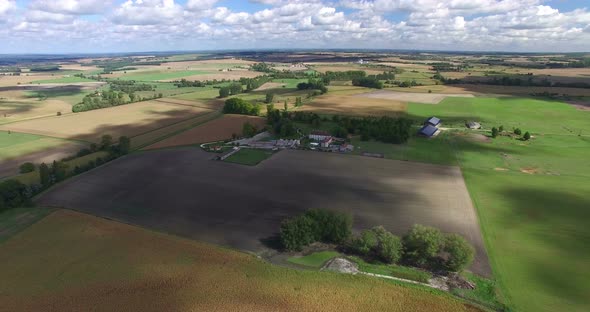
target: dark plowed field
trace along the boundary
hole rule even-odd
[[[251,167],[210,160],[211,155],[194,148],[174,149],[134,154],[58,185],[37,200],[40,205],[67,208],[213,243],[235,247],[239,249],[257,252],[264,250],[266,241],[276,234],[282,220],[311,208],[326,208],[352,212],[356,230],[382,224],[394,233],[402,234],[415,223],[436,226],[447,232],[459,232],[476,246],[477,254],[472,270],[483,275],[489,275],[490,271],[475,212],[459,169],[452,167],[324,153],[296,151],[282,151],[256,167]]]

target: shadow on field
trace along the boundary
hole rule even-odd
[[[16,114],[23,114],[33,110],[34,109],[38,107],[39,106],[32,103],[18,102],[14,102],[2,100],[0,100],[0,117],[13,115]]]
[[[67,208],[150,228],[186,237],[255,252],[277,247],[276,236],[283,220],[314,208],[326,208],[353,214],[355,232],[381,224],[399,236],[416,223],[440,227],[442,231],[462,233],[478,248],[478,264],[473,270],[483,275],[489,275],[489,268],[477,222],[466,189],[455,183],[462,178],[457,168],[377,159],[366,157],[302,151],[282,151],[255,167],[210,160],[212,155],[195,148],[178,148],[133,154],[83,175],[64,182],[38,198],[37,203],[43,206]]]
[[[538,250],[544,254],[525,253],[520,261],[527,261],[526,266],[529,278],[536,281],[537,285],[542,285],[551,294],[581,303],[588,302],[587,291],[587,281],[590,277],[586,265],[590,260],[590,229],[587,223],[590,218],[590,198],[571,193],[572,192],[543,189],[514,187],[505,189],[501,194],[508,201],[513,209],[502,219],[513,227],[523,227],[529,241],[520,243],[535,245],[543,247],[533,247],[530,251]],[[570,265],[575,261],[580,265],[576,267],[566,266],[560,259],[566,259]]]

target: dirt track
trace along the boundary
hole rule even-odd
[[[63,207],[209,242],[256,252],[264,251],[269,241],[277,232],[282,220],[311,208],[329,208],[353,213],[356,231],[381,224],[396,234],[402,234],[415,223],[437,226],[447,232],[457,232],[463,235],[476,247],[477,255],[472,270],[483,275],[489,275],[490,271],[475,212],[459,169],[452,167],[333,154],[297,151],[283,151],[256,167],[251,167],[209,160],[213,156],[195,148],[184,148],[134,154],[61,184],[39,197],[37,203],[44,206]]]

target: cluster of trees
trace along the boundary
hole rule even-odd
[[[247,101],[240,98],[232,98],[227,100],[226,99],[223,109],[223,113],[228,114],[237,114],[257,116],[260,112],[260,108],[258,104],[253,104]]]
[[[525,135],[522,134],[522,130],[519,128],[514,128],[513,131],[514,134],[520,136],[522,135],[522,140],[528,141],[531,137],[531,135],[528,131],[523,134]],[[493,127],[491,130],[491,134],[492,138],[496,138],[499,135],[503,133],[504,133],[504,127],[502,126],[497,127],[499,128]]]
[[[271,67],[273,66],[263,62],[260,63],[258,63],[251,65],[250,69],[253,71],[255,71],[267,73],[271,73],[275,70]]]
[[[455,234],[444,234],[436,228],[420,225],[415,225],[401,238],[391,233],[381,226],[376,227],[366,230],[355,236],[352,235],[353,217],[349,214],[323,209],[311,209],[300,215],[283,221],[280,228],[280,239],[284,248],[289,251],[300,251],[306,246],[315,242],[320,242],[340,245],[350,252],[372,260],[378,260],[389,264],[402,263],[429,269],[444,269],[455,272],[461,271],[472,263],[476,251],[462,236]]]
[[[37,66],[34,66],[30,67],[30,71],[33,72],[41,72],[58,71],[60,70],[60,66],[56,65],[41,65]]]
[[[379,117],[352,117],[333,115],[332,120],[351,134],[360,134],[363,141],[367,141],[371,139],[382,142],[387,143],[401,144],[406,142],[410,138],[412,126],[412,120],[405,118],[394,118],[385,116]]]
[[[318,75],[328,83],[325,84],[329,84],[330,81],[347,81],[357,79],[364,78],[367,76],[365,71],[344,71],[336,72],[328,71],[323,74]]]
[[[258,128],[254,125],[248,122],[247,122],[243,124],[243,128],[242,133],[244,137],[253,137],[258,132]]]
[[[130,95],[135,92],[144,91],[155,91],[155,86],[149,84],[141,83],[137,83],[133,80],[110,80],[109,84],[111,91],[120,91]]]
[[[75,104],[72,108],[72,112],[80,112],[98,109],[127,104],[140,101],[144,101],[152,99],[163,98],[163,93],[154,94],[150,97],[139,97],[134,92],[127,94],[122,91],[105,90],[107,91],[97,91],[92,94],[88,94],[83,98],[82,103]]]
[[[283,246],[286,250],[299,251],[304,247],[315,242],[320,242],[338,244],[343,244],[350,238],[352,231],[352,216],[348,214],[336,212],[324,209],[315,209],[307,211],[302,215],[286,220],[281,224],[280,231],[280,239]]]
[[[274,132],[282,137],[289,137],[294,135],[298,132],[291,118],[292,114],[285,110],[281,112],[280,110],[275,108],[273,104],[267,104],[267,122],[271,127]],[[296,112],[296,114],[300,112]]]
[[[408,88],[416,86],[420,86],[423,85],[419,83],[414,80],[407,80],[403,81],[396,81],[393,83],[399,87]]]
[[[92,144],[89,149],[83,149],[78,152],[76,156],[59,161],[55,161],[49,165],[44,163],[40,164],[37,168],[33,163],[26,163],[20,166],[21,174],[38,170],[40,184],[35,184],[28,186],[16,180],[6,180],[0,184],[0,211],[8,209],[26,206],[30,204],[30,198],[53,185],[68,178],[89,170],[121,156],[129,153],[131,148],[130,139],[124,136],[120,137],[116,145],[111,135],[104,135],[99,144]],[[93,153],[98,151],[105,151],[109,153],[104,158],[99,157],[95,160],[90,160],[87,164],[74,166],[71,170],[66,161]]]
[[[33,194],[30,188],[26,185],[14,179],[11,179],[0,182],[0,212],[13,208],[24,207],[31,205],[31,198]]]
[[[322,79],[310,78],[307,83],[303,82],[298,84],[297,87],[298,90],[318,90],[323,94],[327,93],[328,91],[326,84]]]
[[[382,89],[383,87],[383,82],[382,82],[378,79],[374,77],[363,77],[361,78],[356,78],[352,80],[352,84],[355,86],[360,86],[369,88]]]
[[[582,82],[552,82],[546,78],[536,80],[532,74],[521,75],[503,76],[499,77],[495,76],[487,79],[477,79],[473,78],[469,79],[458,79],[446,78],[437,72],[433,77],[433,78],[438,80],[445,84],[484,84],[491,85],[514,86],[521,86],[552,87],[588,88],[590,88],[590,83]]]
[[[236,95],[241,93],[244,91],[243,88],[242,84],[238,83],[239,82],[235,82],[231,84],[230,85],[221,87],[219,90],[219,94],[220,98],[224,98],[229,96],[232,95]]]
[[[442,62],[434,62],[436,63],[432,63],[428,64],[431,65],[433,70],[439,72],[439,71],[448,72],[460,72],[470,67],[470,66],[465,64],[455,65],[450,63]]]

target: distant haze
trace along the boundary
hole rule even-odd
[[[179,50],[306,48],[326,49],[332,48],[404,49],[536,52],[534,51],[557,52],[590,51],[590,3],[586,0],[291,0],[62,0],[0,0],[0,53],[88,53]]]

